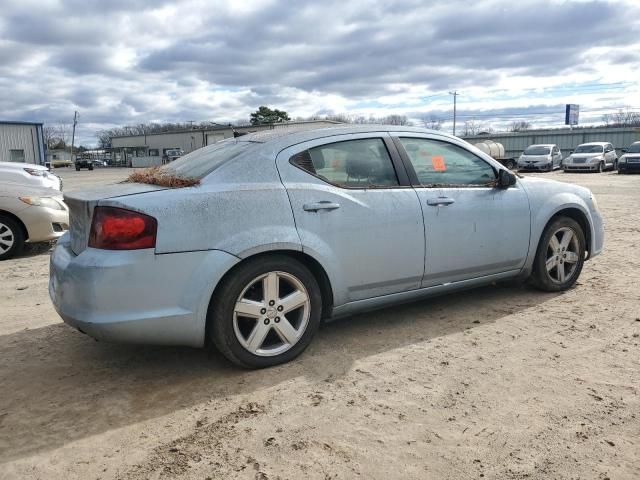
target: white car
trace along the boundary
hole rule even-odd
[[[69,220],[69,213],[64,201],[60,190],[27,186],[20,184],[8,182],[0,182],[0,261],[8,259],[20,253],[26,243],[33,243],[50,241],[59,238],[68,230]]]
[[[27,163],[7,162],[0,162],[0,182],[6,182],[15,183],[27,186],[45,188],[51,188],[62,191],[62,182],[61,178],[51,172],[44,166]]]
[[[518,160],[518,168],[521,170],[530,170],[551,171],[562,166],[562,154],[558,146],[554,144],[535,144],[526,148]]]
[[[564,171],[593,171],[602,172],[606,170],[614,170],[617,168],[618,160],[616,151],[612,144],[607,142],[592,142],[579,145],[563,162]]]

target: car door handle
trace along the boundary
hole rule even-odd
[[[455,200],[449,197],[438,197],[434,198],[431,198],[427,199],[427,204],[431,206],[446,206],[454,203],[456,201]]]
[[[316,212],[322,210],[326,210],[331,211],[340,208],[340,204],[328,201],[321,201],[319,202],[311,203],[303,205],[303,210],[310,212]]]

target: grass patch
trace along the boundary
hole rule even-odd
[[[200,183],[199,179],[188,177],[184,177],[168,172],[162,171],[160,167],[153,167],[147,169],[135,171],[129,175],[126,182],[133,183],[138,183],[149,184],[172,188],[181,188],[194,186]]]

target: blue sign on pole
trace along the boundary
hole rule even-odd
[[[575,104],[566,104],[565,117],[565,125],[577,125],[579,118],[579,105]]]

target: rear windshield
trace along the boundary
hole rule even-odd
[[[601,145],[580,145],[575,149],[574,153],[603,153],[603,146]]]
[[[534,146],[536,145],[525,148],[524,155],[547,155],[551,152],[549,147],[541,146]]]
[[[640,143],[635,143],[631,145],[628,150],[628,153],[640,153]]]
[[[237,157],[254,146],[252,142],[240,142],[230,139],[194,151],[183,156],[171,163],[161,167],[161,172],[186,178],[202,179],[221,165]]]

